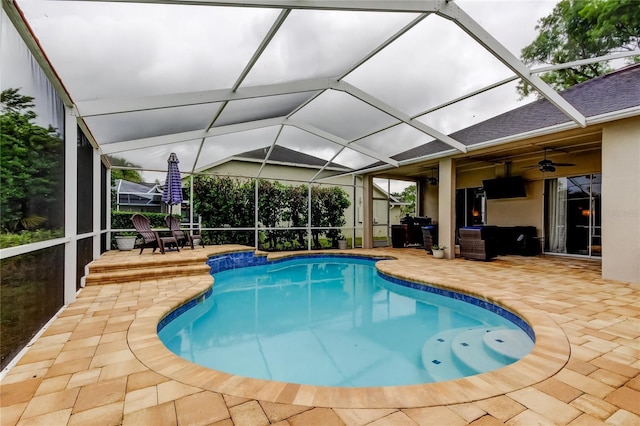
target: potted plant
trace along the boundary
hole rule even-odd
[[[435,244],[437,245],[433,245],[431,249],[433,254],[434,258],[444,258],[444,251],[446,248],[447,247],[443,245],[439,245]]]
[[[346,249],[347,247],[347,240],[343,235],[339,235],[337,240],[338,242],[338,248],[342,250]]]
[[[138,233],[134,232],[121,232],[115,236],[116,244],[118,249],[122,251],[129,251],[133,249],[135,245]]]

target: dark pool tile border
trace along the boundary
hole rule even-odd
[[[206,262],[210,269],[210,273],[212,274],[223,271],[245,267],[264,265],[267,263],[267,259],[266,255],[256,255],[254,251],[244,251],[242,252],[233,252],[210,256]]]
[[[503,307],[497,305],[489,301],[480,299],[474,296],[437,287],[427,284],[409,281],[385,274],[378,270],[378,275],[384,279],[395,284],[413,289],[430,293],[469,303],[494,313],[506,319],[519,327],[535,342],[535,333],[529,324],[523,319],[517,315]]]
[[[388,256],[380,256],[378,257],[362,255],[354,254],[321,253],[320,253],[315,254],[293,255],[284,257],[278,259],[268,260],[266,264],[275,264],[293,260],[306,259],[329,258],[356,258],[359,260],[371,261],[376,262],[374,261],[393,259]]]
[[[325,253],[294,255],[268,261],[267,256],[262,255],[256,256],[254,251],[243,251],[210,256],[207,261],[211,274],[231,269],[271,264],[276,264],[288,261],[304,259],[333,258],[356,258],[360,260],[375,261],[391,259],[391,257],[385,256],[376,257],[363,255],[351,254]],[[492,312],[508,320],[520,328],[535,342],[535,334],[532,328],[525,320],[505,308],[488,301],[466,294],[449,290],[423,283],[413,282],[382,273],[378,269],[377,273],[380,277],[392,283],[417,290],[439,295],[471,304]],[[183,313],[205,300],[212,294],[212,286],[207,291],[190,299],[161,319],[157,327],[157,332],[161,331],[165,326]]]
[[[203,293],[199,294],[192,298],[186,301],[186,302],[170,312],[159,321],[157,328],[158,333],[167,325],[185,312],[189,310],[205,300],[212,295],[213,288],[209,286],[209,289]]]

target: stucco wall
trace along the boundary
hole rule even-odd
[[[525,182],[526,198],[501,199],[495,200],[487,200],[487,224],[499,226],[535,226],[539,235],[541,235],[543,223],[543,180],[537,180],[539,181]]]
[[[633,119],[610,124],[603,128],[602,141],[602,170],[603,174],[602,193],[602,273],[604,278],[619,280],[640,284],[640,128],[640,119]]]
[[[501,199],[497,200],[487,200],[487,224],[499,226],[535,226],[539,235],[541,235],[543,223],[543,180],[525,181],[526,198]],[[457,174],[456,189],[482,187],[484,179],[493,179],[499,176],[502,171],[502,166],[482,168],[472,171],[461,172]],[[542,175],[535,178],[541,179]]]

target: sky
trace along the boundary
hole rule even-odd
[[[281,11],[271,9],[64,1],[16,0],[75,102],[109,98],[130,98],[230,88]],[[451,22],[432,14],[367,62],[344,77],[345,81],[397,109],[411,116],[514,74]],[[292,11],[242,84],[248,87],[310,78],[339,76],[417,15],[323,11]],[[206,128],[220,105],[211,104],[87,118],[88,125],[100,144],[105,144]],[[536,37],[535,22],[550,13],[557,1],[477,0],[456,0],[457,4],[516,56]],[[349,141],[396,122],[385,114],[341,91],[326,91],[291,117]],[[277,127],[252,132],[250,138],[233,135],[208,139],[200,152],[200,140],[114,154],[147,168],[165,169],[168,152],[177,151],[183,170],[195,169],[229,155],[269,145],[277,133]],[[417,119],[447,134],[521,105],[514,83]],[[231,124],[251,119],[282,116],[315,94],[313,92],[229,103],[215,125]],[[430,141],[430,137],[404,124],[355,142],[359,146],[390,156]],[[12,37],[3,17],[0,86],[32,89],[19,59],[25,53],[11,47]],[[329,160],[338,152],[340,146],[286,125],[277,143]],[[347,149],[333,161],[353,167],[361,167],[378,160]]]

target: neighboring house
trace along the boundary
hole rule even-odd
[[[113,202],[116,210],[123,211],[148,212],[162,212],[162,204],[161,200],[162,194],[162,189],[158,184],[150,183],[137,183],[121,179],[117,179],[113,187]]]
[[[348,169],[338,164],[332,163],[324,169],[326,161],[316,157],[276,145],[270,155],[260,174],[260,178],[273,180],[285,185],[293,185],[306,184],[322,169],[318,177],[320,178],[340,172],[347,172]],[[257,175],[269,150],[268,146],[232,156],[202,168],[196,171],[201,173],[240,177]],[[354,219],[356,227],[362,227],[363,215],[362,178],[356,177],[354,192],[354,178],[350,175],[344,175],[333,179],[322,180],[316,184],[342,187],[348,195],[351,205],[345,212],[345,228],[342,233],[349,238],[353,235]],[[373,196],[375,200],[373,209],[374,221],[374,239],[386,238],[388,234],[388,228],[390,224],[398,224],[402,215],[401,208],[405,203],[393,196],[389,196],[381,187],[374,185],[374,192]],[[356,234],[361,237],[361,230]]]

